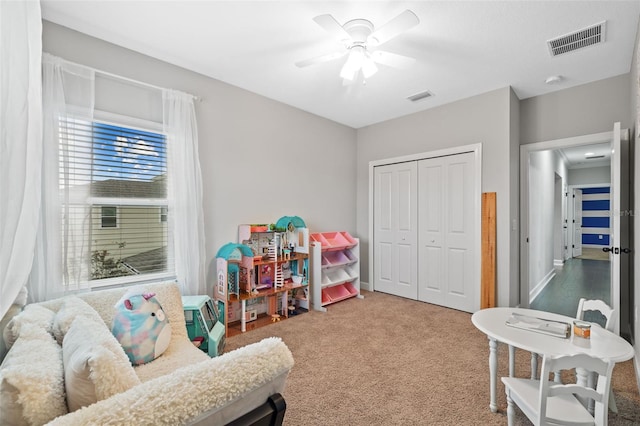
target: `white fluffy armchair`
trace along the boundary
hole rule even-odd
[[[265,403],[270,396],[283,391],[287,375],[293,365],[293,357],[284,343],[279,338],[269,338],[211,359],[191,343],[187,335],[179,288],[175,282],[145,285],[145,291],[154,292],[170,321],[172,333],[171,342],[163,355],[151,362],[134,368],[109,331],[114,313],[113,306],[127,290],[119,289],[100,291],[28,305],[4,329],[4,338],[10,349],[0,368],[0,424],[21,425],[151,424],[156,425],[204,424],[223,425],[235,420]]]

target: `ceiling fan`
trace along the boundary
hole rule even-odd
[[[361,71],[364,78],[368,78],[375,74],[378,70],[377,64],[403,69],[415,62],[414,58],[380,50],[377,47],[415,26],[420,22],[418,18],[411,10],[406,10],[376,30],[372,23],[365,19],[356,19],[348,21],[344,25],[340,25],[331,14],[318,15],[313,20],[324,29],[339,40],[346,49],[297,62],[294,64],[300,68],[340,58],[347,55],[347,59],[341,70],[340,75],[346,85],[355,80]]]

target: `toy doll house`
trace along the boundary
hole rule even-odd
[[[308,293],[309,277],[309,233],[303,220],[297,216],[284,216],[271,225],[259,224],[238,225],[238,243],[228,243],[221,247],[216,255],[217,281],[214,292],[220,312],[225,324],[227,336],[265,325],[309,309]]]

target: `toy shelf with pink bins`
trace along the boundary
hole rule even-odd
[[[309,236],[311,251],[311,272],[314,284],[312,301],[314,310],[326,311],[326,306],[352,297],[363,298],[360,294],[359,263],[359,240],[353,237],[347,232],[332,232],[314,233]]]

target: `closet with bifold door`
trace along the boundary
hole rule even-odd
[[[424,154],[415,159],[373,165],[373,290],[448,307],[468,312],[474,312],[479,309],[480,279],[480,200],[481,196],[480,175],[480,146],[471,150],[443,155]]]

